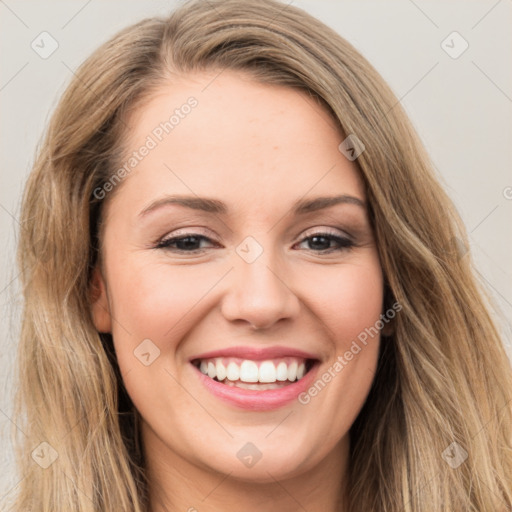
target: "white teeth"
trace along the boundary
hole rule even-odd
[[[260,364],[259,370],[259,381],[263,383],[271,383],[276,381],[276,369],[274,363],[271,361],[265,361]]]
[[[285,362],[280,362],[277,367],[276,370],[276,377],[277,381],[284,381],[288,380],[288,371],[287,366]]]
[[[298,366],[297,362],[293,361],[289,366],[288,364],[288,380],[293,381],[297,378],[297,372]]]
[[[213,379],[214,378],[216,377],[216,368],[213,362],[209,361],[211,362],[208,362],[208,376]]]
[[[240,370],[239,366],[235,363],[234,362],[230,362],[227,367],[226,374],[227,379],[231,381],[234,381],[239,380],[240,376]]]
[[[257,361],[249,360],[242,360],[235,358],[223,358],[219,357],[206,360],[202,360],[199,365],[200,371],[211,378],[215,378],[220,382],[228,383],[239,382],[256,385],[260,390],[266,387],[257,383],[266,384],[292,382],[302,379],[306,372],[306,360],[289,357],[276,360]]]
[[[227,375],[226,369],[222,361],[218,360],[217,359],[216,365],[217,379],[220,381],[224,380],[226,377],[226,373]]]
[[[254,383],[258,382],[259,378],[258,367],[254,361],[244,360],[240,366],[240,374],[239,379],[244,382],[250,383]]]

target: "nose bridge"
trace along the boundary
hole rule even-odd
[[[283,266],[277,251],[269,245],[268,240],[265,245],[248,236],[236,249],[233,262],[232,283],[223,305],[223,312],[225,317],[230,320],[243,320],[258,328],[267,328],[284,318],[291,318],[297,314],[299,307],[298,299],[287,282],[287,277],[283,272]]]

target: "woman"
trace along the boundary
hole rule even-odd
[[[27,436],[19,442],[22,475],[17,510],[116,511],[240,510],[409,511],[508,510],[512,505],[511,371],[502,344],[473,276],[464,229],[452,205],[434,177],[427,157],[396,99],[374,69],[343,38],[299,9],[269,0],[249,2],[211,0],[187,3],[166,19],[148,19],[124,30],[86,60],[59,103],[25,191],[19,252],[26,301],[19,353],[20,377],[18,420]]]

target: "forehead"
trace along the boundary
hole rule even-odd
[[[125,165],[129,171],[123,181],[119,196],[133,205],[141,205],[162,193],[175,194],[193,194],[218,197],[241,208],[259,207],[260,212],[295,201],[301,196],[346,193],[364,198],[364,189],[356,166],[345,158],[338,148],[344,137],[329,113],[305,92],[286,87],[259,83],[242,73],[226,70],[221,72],[204,72],[180,78],[163,86],[132,114],[128,123]]]

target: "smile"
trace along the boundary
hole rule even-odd
[[[308,388],[313,379],[320,361],[312,355],[301,351],[277,347],[261,349],[251,349],[238,347],[201,355],[189,360],[202,383],[210,393],[233,406],[240,408],[261,411],[273,409],[284,406],[295,400],[301,392]]]

